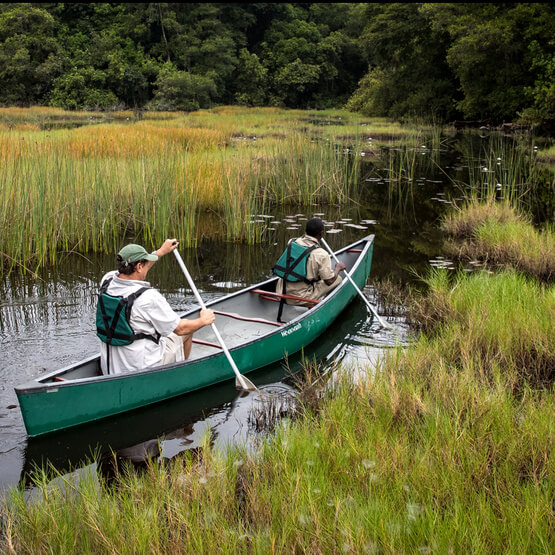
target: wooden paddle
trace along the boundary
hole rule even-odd
[[[236,375],[236,388],[251,391],[259,391],[253,383],[240,373],[219,332],[214,322],[211,325],[213,331],[233,370]],[[174,249],[173,252],[197,300],[202,309],[206,309],[206,306],[201,297],[177,249]]]
[[[358,287],[347,271],[344,271],[344,273],[351,283],[359,295],[371,311],[376,317],[381,326],[387,329],[392,329],[392,327],[385,323],[378,314],[374,308]],[[335,254],[323,238],[319,240],[326,248],[337,263],[339,262]]]

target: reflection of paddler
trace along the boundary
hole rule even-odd
[[[304,235],[289,242],[286,250],[281,256],[273,270],[280,278],[276,287],[276,293],[317,300],[323,298],[342,282],[339,272],[345,269],[345,264],[339,261],[332,270],[330,255],[319,243],[324,233],[324,224],[320,218],[312,218],[307,222]],[[302,301],[287,299],[287,304],[304,305]]]

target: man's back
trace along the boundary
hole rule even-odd
[[[107,294],[116,297],[127,297],[143,287],[150,288],[135,300],[130,314],[129,323],[135,334],[143,334],[153,336],[162,335],[158,344],[149,339],[138,339],[129,345],[110,347],[110,374],[122,373],[122,371],[144,369],[158,364],[163,355],[165,337],[173,331],[179,322],[179,317],[171,308],[164,297],[156,290],[151,288],[149,282],[137,280],[126,280],[119,277],[115,270],[106,274],[101,280],[101,284],[111,277],[111,281],[107,289]],[[107,345],[101,341],[101,363],[103,372],[107,374]]]
[[[285,285],[285,294],[312,299],[318,299],[324,296],[341,282],[340,276],[332,285],[326,285],[325,280],[329,280],[335,277],[334,271],[332,270],[330,257],[326,250],[320,247],[317,238],[311,236],[306,233],[295,241],[300,245],[306,247],[319,246],[309,253],[306,268],[306,274],[307,282],[303,281],[292,282],[288,281]],[[276,293],[284,293],[284,283],[280,277],[276,289]],[[303,302],[288,300],[288,304],[301,304]]]

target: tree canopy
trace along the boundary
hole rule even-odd
[[[522,119],[534,124],[554,124],[555,70],[554,8],[548,3],[5,3],[0,5],[0,105],[48,105],[71,109],[124,109],[192,110],[221,104],[268,105],[296,108],[348,107],[366,114],[401,118],[415,115],[445,120],[454,118],[499,121]]]

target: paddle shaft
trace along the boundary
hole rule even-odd
[[[390,329],[390,326],[386,324],[378,314],[375,309],[361,291],[347,271],[344,271],[344,273],[351,283],[359,295],[371,311],[376,317],[378,321],[382,327]],[[335,254],[325,240],[323,238],[319,240],[327,249],[336,262],[337,264],[339,261]]]
[[[237,377],[236,384],[240,384],[243,389],[250,390],[256,390],[257,388],[244,376],[240,373],[215,324],[216,323],[212,323],[211,326],[214,333],[232,368]],[[174,249],[173,252],[198,302],[202,309],[206,309],[206,306],[201,297],[177,249]]]

